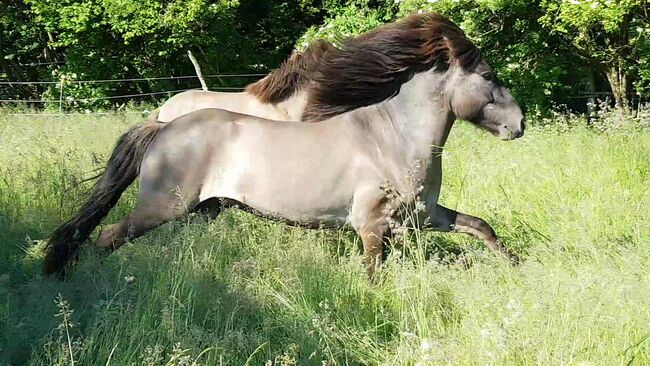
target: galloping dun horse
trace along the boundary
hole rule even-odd
[[[303,119],[319,123],[291,123],[269,120],[219,109],[203,109],[183,116],[167,124],[149,123],[133,128],[119,139],[105,170],[77,215],[57,229],[48,241],[45,268],[46,273],[63,273],[68,263],[77,257],[81,245],[118,200],[121,193],[140,175],[140,191],[135,209],[125,220],[102,228],[97,241],[98,247],[115,250],[127,240],[143,235],[147,230],[195,209],[211,208],[216,215],[223,207],[236,204],[262,216],[310,227],[352,227],[362,238],[366,268],[370,277],[381,264],[384,238],[389,232],[391,221],[403,219],[405,212],[391,204],[395,196],[413,199],[419,195],[424,204],[421,226],[435,230],[468,233],[484,240],[490,248],[509,258],[515,258],[500,243],[491,227],[481,219],[453,211],[438,204],[441,181],[441,157],[443,147],[456,118],[465,119],[505,140],[521,137],[524,131],[523,117],[520,107],[504,86],[499,84],[477,48],[454,23],[436,13],[412,15],[358,37],[345,40],[340,47],[325,53],[312,77],[314,84],[308,99]]]
[[[183,115],[205,108],[218,108],[230,111],[273,120],[300,121],[307,102],[309,76],[318,66],[320,60],[326,52],[335,46],[324,40],[313,41],[303,52],[296,52],[279,67],[264,78],[247,86],[245,92],[221,92],[194,90],[184,92],[177,94],[168,100],[150,116],[150,121],[156,121],[165,123],[170,122]]]

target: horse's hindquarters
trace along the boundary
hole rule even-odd
[[[204,111],[199,111],[184,116],[165,126],[150,147],[145,156],[140,170],[140,193],[139,204],[159,200],[161,205],[173,199],[175,205],[183,205],[190,209],[199,202],[199,195],[201,186],[215,150],[219,135],[225,135],[222,131],[218,131],[217,125],[212,126],[206,123],[206,119],[201,117]],[[221,111],[226,117],[229,112]]]

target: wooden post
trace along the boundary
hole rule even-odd
[[[593,122],[597,117],[597,110],[598,110],[596,90],[595,75],[594,70],[589,66],[586,71],[587,71],[586,80],[587,78],[587,124],[591,126]]]
[[[202,86],[202,90],[204,91],[208,91],[208,89],[207,84],[206,84],[201,72],[200,67],[197,61],[190,50],[188,50],[188,55],[195,69],[198,78]]]
[[[60,115],[63,114],[62,106],[63,98],[63,90],[65,81],[65,77],[61,77],[59,83],[59,113]]]

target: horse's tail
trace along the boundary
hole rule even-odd
[[[49,275],[55,273],[63,276],[70,261],[77,258],[81,244],[85,241],[117,202],[120,196],[138,175],[144,155],[150,145],[164,124],[149,121],[135,127],[121,136],[115,147],[104,171],[93,187],[89,197],[74,217],[59,227],[48,240],[45,250],[44,273]]]

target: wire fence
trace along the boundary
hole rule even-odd
[[[69,95],[65,97],[65,87],[69,85],[116,83],[136,83],[167,80],[176,81],[199,79],[197,75],[153,77],[111,79],[83,80],[37,81],[18,81],[0,80],[0,85],[55,85],[59,92],[59,99],[0,99],[0,108],[4,106],[18,106],[22,104],[31,104],[43,106],[49,103],[58,104],[59,113],[37,113],[28,111],[24,113],[12,112],[1,113],[2,115],[19,116],[17,115],[32,116],[84,115],[89,114],[108,115],[116,112],[91,112],[87,110],[83,112],[66,112],[63,107],[80,107],[80,104],[86,104],[101,101],[108,101],[124,99],[136,99],[166,95],[170,97],[174,94],[192,90],[201,90],[200,87],[178,89],[94,97],[76,98]],[[580,112],[588,112],[588,103],[597,100],[613,100],[611,92],[601,92],[576,95],[565,97],[559,104]],[[254,78],[258,79],[267,75],[259,73],[241,73],[239,74],[211,74],[202,76],[206,79],[249,78]],[[210,91],[233,92],[243,91],[245,87],[211,86]],[[649,101],[637,98],[630,101],[633,106],[640,106]],[[121,111],[118,113],[141,114],[148,111]],[[46,63],[33,63],[34,66]]]
[[[16,64],[20,67],[29,67],[42,66],[57,65],[64,64],[67,62],[63,61],[54,61],[50,62],[38,62],[26,63],[22,63]]]
[[[38,104],[42,105],[50,103],[58,103],[59,107],[59,113],[5,113],[2,115],[38,115],[51,116],[55,115],[92,114],[111,114],[106,112],[78,113],[63,113],[63,105],[69,106],[70,104],[89,103],[99,101],[106,101],[124,99],[133,99],[166,95],[172,96],[174,94],[192,90],[201,90],[201,87],[126,94],[96,97],[76,98],[69,96],[65,97],[65,86],[71,85],[113,83],[135,83],[167,80],[176,81],[198,79],[197,75],[189,75],[185,76],[175,76],[140,78],[105,79],[91,80],[71,80],[49,81],[16,81],[0,80],[0,85],[55,85],[59,91],[59,99],[0,99],[0,105]],[[242,73],[240,74],[215,74],[205,75],[204,78],[209,79],[244,78],[260,78],[266,75],[257,73]],[[234,92],[244,91],[244,87],[215,86],[210,88],[211,91]]]
[[[148,78],[135,78],[113,79],[85,80],[67,80],[62,82],[67,85],[70,84],[85,84],[108,83],[135,82],[144,82],[164,80],[171,80],[198,79],[197,75],[189,75],[185,76],[152,77]],[[62,81],[14,81],[0,80],[0,85],[59,85]],[[244,74],[218,74],[204,75],[204,78],[237,78],[262,77],[267,74],[250,73]]]
[[[186,89],[182,89],[163,91],[143,93],[98,97],[80,98],[76,99],[70,98],[64,98],[63,100],[55,99],[0,99],[0,103],[54,103],[65,102],[69,103],[76,102],[83,102],[85,103],[100,100],[107,100],[127,98],[134,98],[146,96],[150,96],[177,93],[192,90],[201,90],[201,88],[188,88]],[[235,87],[213,87],[212,91],[228,91],[226,92],[241,91],[245,88]]]
[[[38,113],[34,112],[18,113],[10,112],[12,113],[0,113],[0,117],[5,116],[19,116],[42,117],[67,117],[71,116],[94,115],[105,115],[110,116],[122,114],[136,115],[140,115],[144,116],[149,114],[151,111],[146,110],[140,111],[134,111],[131,110],[127,111],[105,112],[76,112],[54,113]]]

